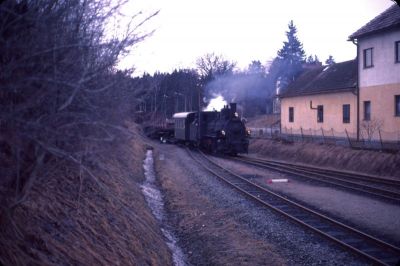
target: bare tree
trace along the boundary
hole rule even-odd
[[[365,141],[366,140],[370,141],[374,138],[374,134],[375,134],[381,130],[383,126],[383,121],[375,118],[372,119],[367,121],[363,121],[361,124],[361,133]]]
[[[236,65],[234,62],[231,62],[223,58],[224,57],[220,55],[216,55],[213,53],[209,53],[202,57],[197,59],[196,63],[198,70],[200,74],[205,80],[209,81],[213,79],[217,76],[220,76],[228,74],[232,74],[233,71]]]
[[[39,178],[45,178],[50,165],[63,163],[76,165],[94,179],[87,162],[95,160],[97,152],[94,147],[99,143],[112,143],[122,134],[123,116],[136,101],[130,85],[129,72],[117,72],[114,68],[120,57],[124,55],[133,44],[143,40],[147,35],[137,35],[136,30],[156,13],[142,19],[137,13],[123,36],[118,38],[108,36],[106,27],[123,5],[125,1],[111,0],[71,0],[67,1],[47,0],[8,0],[0,2],[0,159],[0,170],[2,174],[0,186],[4,192],[0,196],[0,216],[6,212],[10,214],[20,203],[28,199],[31,188]]]

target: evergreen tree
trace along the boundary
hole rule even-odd
[[[264,75],[265,73],[265,68],[259,60],[254,60],[250,63],[252,64],[249,64],[247,72],[250,74],[257,74]]]
[[[336,64],[335,63],[335,61],[332,55],[329,55],[329,58],[324,62],[328,65]]]
[[[288,26],[289,29],[286,33],[287,37],[287,41],[285,41],[283,47],[278,51],[277,58],[279,61],[280,69],[278,78],[280,79],[281,83],[284,87],[289,83],[295,79],[302,70],[302,66],[305,61],[305,54],[302,43],[299,40],[297,36],[297,29],[292,20]]]
[[[322,64],[322,62],[320,62],[318,57],[316,56],[318,55],[314,55],[314,58],[311,54],[310,56],[308,56],[306,61],[307,65],[317,65],[321,66]]]
[[[306,61],[308,65],[309,64],[313,64],[314,63],[314,59],[312,55],[311,55],[309,56],[308,56]]]

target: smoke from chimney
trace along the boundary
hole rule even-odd
[[[212,99],[211,99],[208,105],[204,110],[205,111],[214,111],[212,110],[220,111],[226,104],[227,106],[227,102],[225,101],[223,96],[219,94],[218,94]]]

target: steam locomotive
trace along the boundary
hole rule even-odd
[[[180,113],[176,113],[173,115],[174,125],[174,138],[177,142],[189,144],[202,148],[211,153],[219,153],[235,155],[238,153],[247,153],[248,151],[250,132],[246,128],[243,122],[239,117],[236,111],[236,103],[231,103],[230,105],[226,105],[220,112],[216,111],[188,112]]]

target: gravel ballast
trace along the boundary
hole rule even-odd
[[[297,201],[306,203],[306,205],[333,218],[338,219],[350,225],[372,234],[376,237],[389,241],[398,246],[400,242],[400,205],[389,201],[381,200],[375,198],[332,186],[287,174],[279,173],[265,169],[261,169],[253,166],[235,162],[230,160],[214,158],[221,165],[239,174],[246,176],[253,176],[252,181],[281,194],[286,195]],[[267,183],[272,178],[288,179],[289,183]]]
[[[203,231],[209,230],[213,232],[211,227],[218,222],[223,223],[235,223],[237,230],[229,233],[243,232],[256,243],[266,243],[270,246],[270,250],[281,259],[275,259],[273,265],[285,264],[290,265],[366,265],[366,261],[343,250],[338,246],[305,229],[270,210],[249,200],[220,181],[197,165],[188,155],[184,149],[169,145],[159,145],[158,149],[159,155],[164,155],[161,161],[156,159],[160,173],[160,182],[163,187],[168,209],[171,226],[176,228],[176,234],[181,236],[181,245],[187,253],[200,252],[199,250],[195,251],[191,243],[184,239],[189,239],[192,231],[183,229],[181,222],[186,215],[191,215],[189,210],[179,209],[182,205],[168,203],[174,200],[164,185],[169,182],[168,190],[175,185],[177,190],[186,182],[190,183],[189,191],[179,191],[183,194],[197,193],[206,201],[212,202],[214,209],[225,213],[227,218],[222,221],[215,221],[215,217],[208,217],[209,224],[204,224]],[[212,254],[212,250],[209,250],[209,256],[228,256],[230,264],[242,264],[237,262],[234,254],[217,253],[218,247],[214,248],[217,254]],[[200,258],[189,254],[189,261],[194,264],[203,264]],[[176,173],[179,168],[179,178],[164,173]],[[220,232],[219,238],[227,237],[224,232]],[[201,206],[202,201],[195,203]],[[256,251],[257,246],[253,245]]]

